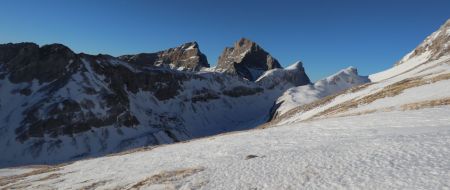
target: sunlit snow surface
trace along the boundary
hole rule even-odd
[[[196,140],[189,142],[163,146],[148,150],[122,155],[79,161],[63,167],[57,171],[30,176],[3,186],[7,188],[17,186],[31,189],[42,188],[75,189],[97,184],[98,189],[129,188],[139,183],[143,189],[188,189],[192,188],[209,189],[345,189],[353,188],[362,189],[441,189],[450,188],[450,119],[449,115],[450,107],[436,107],[436,108],[408,111],[381,112],[372,114],[348,117],[331,118],[308,122],[294,123],[279,127],[262,130],[254,130],[229,134]],[[197,169],[193,173],[174,177],[170,175],[188,169]],[[52,175],[59,177],[47,179],[44,177]],[[258,156],[250,159],[249,155]],[[141,181],[150,182],[140,184]]]

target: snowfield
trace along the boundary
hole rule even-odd
[[[450,119],[449,115],[450,107],[445,106],[411,111],[380,112],[364,115],[332,118],[303,122],[298,122],[270,129],[238,132],[169,145],[146,149],[124,154],[79,161],[63,166],[58,166],[33,173],[0,178],[0,184],[2,188],[47,189],[74,189],[87,188],[110,189],[117,188],[132,189],[303,189],[450,189]],[[1,169],[0,173],[5,173],[7,169]]]

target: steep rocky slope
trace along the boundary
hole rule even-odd
[[[32,43],[0,45],[0,151],[9,153],[0,157],[0,166],[23,164],[31,164],[54,163],[115,152],[141,146],[171,143],[225,132],[252,128],[266,121],[269,116],[269,111],[274,102],[286,89],[301,84],[297,80],[307,80],[303,67],[297,67],[300,79],[289,77],[278,83],[276,88],[270,88],[234,75],[230,75],[217,72],[193,72],[206,65],[196,43],[188,43],[181,46],[153,54],[140,54],[132,56],[122,56],[118,58],[107,55],[97,55],[77,54],[61,44],[53,44],[40,47]],[[196,57],[186,62],[190,56]]]
[[[274,58],[257,44],[254,42],[244,38],[242,38],[234,44],[234,47],[229,47],[225,48],[225,49],[220,57],[215,70],[219,72],[223,72],[234,75],[238,75],[251,81],[254,81],[260,77],[264,72],[269,70],[278,68],[282,68],[278,61]]]

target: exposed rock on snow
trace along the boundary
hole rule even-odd
[[[242,38],[234,44],[234,47],[229,47],[225,49],[220,57],[215,70],[217,71],[240,76],[247,79],[251,81],[255,81],[257,79],[266,71],[277,68],[282,68],[278,61],[258,45],[256,43],[244,38]]]

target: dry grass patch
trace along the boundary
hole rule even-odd
[[[84,187],[80,188],[80,190],[88,190],[97,189],[99,187],[104,185],[110,181],[112,180],[103,180],[101,181],[95,182],[91,184]]]
[[[408,78],[403,80],[387,86],[381,90],[377,92],[361,98],[357,99],[353,99],[332,107],[321,112],[311,117],[314,118],[333,115],[344,112],[357,107],[361,105],[369,104],[379,99],[396,96],[400,94],[405,90],[411,88],[433,83],[444,80],[450,80],[450,73],[445,73],[447,74],[443,74],[430,78],[424,79],[423,76],[419,77]]]
[[[143,180],[138,182],[128,189],[139,189],[145,186],[161,184],[168,184],[172,182],[178,181],[195,174],[205,170],[205,168],[201,167],[197,167],[199,168],[189,168],[171,171],[163,171],[160,173],[147,178]]]
[[[37,175],[45,173],[54,172],[60,170],[60,167],[58,166],[53,167],[51,166],[43,166],[43,167],[23,174],[12,176],[11,176],[0,178],[0,186],[5,186],[9,184],[14,183],[25,178],[30,176]]]
[[[34,181],[36,182],[40,181],[44,181],[58,178],[59,177],[63,175],[60,173],[53,173],[51,174],[50,174],[40,179]]]
[[[0,178],[0,189],[21,189],[25,187],[27,187],[31,185],[30,183],[23,182],[19,182],[21,181],[28,177],[47,173],[59,171],[64,166],[68,164],[59,164],[61,165],[49,166],[39,166],[39,168],[34,170],[33,171],[18,175]],[[61,176],[63,174],[56,173],[52,173],[40,179],[34,181],[42,181],[46,180],[55,179]]]
[[[331,107],[313,116],[307,120],[312,120],[321,117],[326,117],[346,112],[348,110],[356,108],[361,105],[369,104],[379,99],[397,96],[407,89],[433,83],[444,80],[450,80],[450,73],[445,73],[429,78],[424,77],[431,75],[431,74],[405,79],[385,87],[381,90],[372,94],[359,98],[352,99]],[[341,93],[325,97],[312,103],[297,107],[277,117],[273,120],[258,127],[259,128],[268,128],[273,126],[282,120],[289,118],[297,114],[309,111],[315,108],[328,104],[338,96],[343,94],[356,92],[366,88],[375,83],[367,83],[362,85],[352,88]],[[419,109],[428,107],[432,107],[442,105],[450,105],[447,99],[442,99],[440,100],[434,100],[402,105],[400,109],[404,110]],[[376,110],[369,110],[352,114],[340,115],[341,116],[347,116],[367,114],[379,111],[390,111],[394,110],[394,107],[387,107],[387,108]]]
[[[446,98],[445,98],[433,100],[429,100],[418,102],[406,104],[404,104],[398,107],[392,106],[380,109],[375,109],[367,110],[359,112],[347,114],[341,114],[336,117],[339,117],[355,116],[369,114],[377,112],[388,112],[396,110],[406,111],[411,110],[417,110],[426,108],[430,108],[438,106],[443,106],[450,105],[450,97]]]
[[[296,114],[306,112],[318,107],[325,105],[331,102],[332,101],[337,97],[343,94],[345,94],[357,92],[366,88],[375,83],[366,83],[343,91],[339,93],[325,97],[310,103],[294,108],[290,110],[285,113],[278,116],[275,116],[273,120],[269,122],[263,124],[257,127],[261,129],[268,128],[285,119],[291,117]]]
[[[150,146],[135,148],[131,149],[116,153],[114,153],[106,155],[108,157],[118,156],[125,155],[133,153],[138,152],[148,151],[161,146],[162,145],[152,145],[154,146]]]
[[[403,110],[416,110],[421,109],[434,107],[439,106],[450,105],[450,97],[447,98],[446,98],[435,100],[431,100],[419,102],[407,104],[405,104],[399,107]]]

